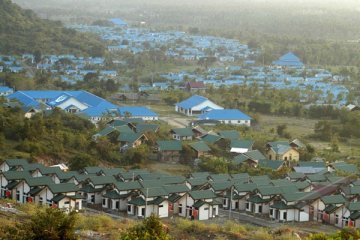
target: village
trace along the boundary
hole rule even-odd
[[[349,76],[333,73],[329,70],[307,66],[292,52],[286,53],[267,66],[254,60],[260,51],[232,39],[191,35],[184,32],[152,32],[143,28],[131,28],[121,19],[112,19],[113,27],[80,25],[72,26],[75,30],[97,33],[106,41],[112,43],[107,48],[112,57],[111,63],[104,57],[86,57],[71,55],[45,55],[25,54],[21,56],[0,56],[0,72],[33,74],[32,69],[50,74],[51,78],[62,81],[70,86],[84,81],[93,74],[100,81],[112,81],[121,84],[111,97],[104,98],[84,90],[20,90],[7,86],[0,87],[0,94],[3,98],[2,107],[9,109],[20,109],[27,120],[39,115],[45,116],[59,110],[90,121],[96,128],[96,132],[87,140],[95,143],[102,141],[116,146],[119,158],[130,151],[145,148],[146,158],[155,162],[169,164],[175,169],[181,165],[190,166],[193,171],[187,174],[172,174],[140,168],[134,169],[130,168],[136,157],[126,166],[109,168],[100,166],[88,166],[77,171],[71,170],[63,162],[53,166],[30,162],[27,158],[7,159],[0,164],[1,197],[21,203],[33,203],[62,209],[67,212],[75,210],[94,209],[128,218],[146,218],[153,214],[161,218],[181,217],[194,220],[210,220],[219,218],[220,212],[231,211],[261,218],[271,222],[314,222],[327,224],[340,228],[351,227],[360,228],[360,216],[358,166],[343,160],[329,161],[323,158],[304,159],[310,148],[298,138],[283,137],[260,146],[252,137],[243,137],[242,133],[259,122],[242,109],[225,107],[208,97],[202,96],[210,89],[246,85],[285,90],[290,89],[300,92],[300,102],[308,107],[313,105],[326,106],[353,111],[359,110],[359,103],[349,94],[352,90],[347,83]],[[130,64],[116,54],[126,51],[134,55],[149,51],[162,51],[166,57],[191,63],[200,62],[205,65],[215,59],[221,65],[201,71],[159,72],[155,80],[150,83],[138,82],[134,89],[132,80],[121,76]],[[158,112],[154,109],[162,100],[158,93],[170,93],[174,90],[186,92],[187,96],[172,105],[166,104],[164,112]],[[202,165],[210,159],[223,159],[229,173],[215,173],[203,170]],[[253,175],[248,173],[261,169],[278,177],[263,174]],[[182,121],[170,121],[174,115]]]

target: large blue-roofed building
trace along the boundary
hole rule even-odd
[[[175,111],[185,114],[189,116],[201,114],[207,111],[209,111],[215,109],[222,109],[224,108],[214,103],[205,97],[197,95],[194,95],[189,98],[181,102],[180,102],[175,105]]]
[[[18,91],[6,97],[11,101],[15,100],[21,103],[25,107],[30,107],[37,110],[47,110],[52,109],[56,107],[68,112],[73,113],[80,114],[89,118],[93,122],[95,123],[101,120],[104,116],[117,110],[118,106],[109,102],[106,100],[97,96],[86,91],[35,91],[32,90],[28,91]]]
[[[273,65],[275,65],[283,67],[289,67],[302,68],[304,67],[304,63],[293,53],[292,52],[288,52],[288,53],[280,57],[278,60],[274,61],[273,60]]]
[[[252,118],[244,113],[237,109],[216,109],[205,113],[199,116],[199,120],[213,120],[221,122],[219,123],[227,124],[242,125],[251,126],[251,122]]]

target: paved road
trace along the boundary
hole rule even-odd
[[[282,226],[282,224],[277,222],[260,218],[245,214],[246,213],[235,212],[237,211],[231,211],[231,219],[236,220],[240,222],[251,224],[264,227],[275,228]],[[229,218],[229,211],[227,210],[219,209],[219,216],[225,218]]]
[[[159,119],[166,122],[170,125],[177,128],[187,127],[188,126],[190,121],[189,119],[177,117],[168,116],[166,117],[160,117]]]

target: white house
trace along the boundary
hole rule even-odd
[[[193,96],[183,101],[176,104],[175,107],[175,111],[178,112],[182,113],[189,116],[201,114],[209,110],[216,109],[222,109],[224,108],[214,103],[208,99],[202,96],[196,95]]]
[[[218,121],[223,124],[242,125],[249,126],[250,128],[252,118],[238,110],[239,109],[216,109],[209,111],[202,114],[197,118],[200,120],[213,120]]]

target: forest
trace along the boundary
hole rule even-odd
[[[40,19],[32,10],[24,10],[9,0],[0,0],[0,53],[5,54],[16,54],[33,53],[36,51],[40,51],[47,54],[53,54],[57,53],[66,54],[82,54],[90,56],[103,56],[105,49],[102,42],[95,35],[79,33],[73,30],[65,28],[61,22]]]

